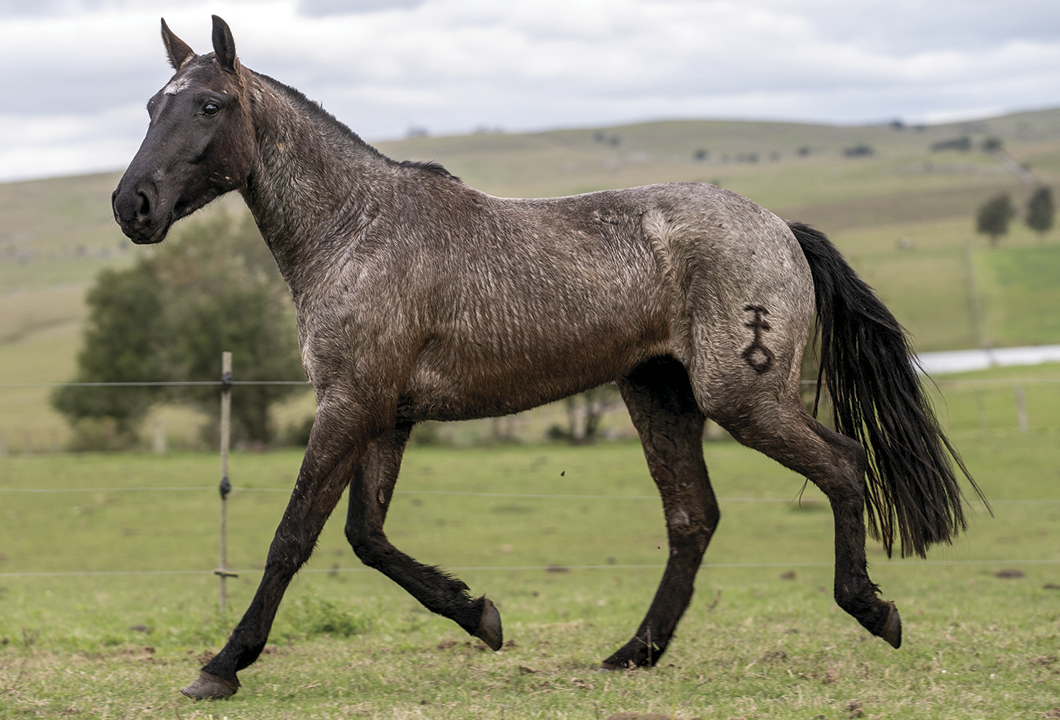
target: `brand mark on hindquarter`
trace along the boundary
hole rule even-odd
[[[763,318],[770,313],[766,308],[754,305],[746,305],[743,309],[747,312],[754,312],[754,317],[752,321],[745,323],[745,327],[751,328],[754,333],[753,341],[743,352],[741,356],[756,373],[763,374],[772,368],[774,361],[774,354],[762,341],[762,333],[772,330],[771,325]]]

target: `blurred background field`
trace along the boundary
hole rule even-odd
[[[1017,217],[996,248],[975,231],[975,209],[989,197],[1007,191],[1020,211],[1036,187],[1055,185],[1060,173],[1060,111],[1052,110],[949,125],[905,126],[898,123],[858,127],[759,122],[684,121],[518,135],[487,133],[456,137],[419,137],[380,146],[395,159],[434,159],[476,188],[500,196],[551,196],[656,182],[690,180],[711,182],[746,195],[785,218],[812,223],[828,234],[912,334],[918,352],[1060,343],[1060,231],[1038,236]],[[50,388],[31,385],[72,379],[85,318],[84,296],[100,269],[126,266],[151,249],[131,246],[111,218],[109,198],[119,173],[0,185],[0,386],[0,446],[9,453],[56,451],[69,445],[70,429],[48,403]],[[162,406],[145,422],[145,443],[161,427],[171,448],[200,446],[201,416],[183,406]],[[566,415],[563,407],[516,420],[513,426],[523,440],[537,441]],[[309,392],[280,407],[275,421],[281,429],[298,427],[313,413]],[[495,428],[453,431],[455,442],[491,436]],[[243,213],[239,197],[228,197],[219,211]],[[990,143],[1000,142],[1001,153],[984,151]],[[630,431],[618,418],[614,435]]]

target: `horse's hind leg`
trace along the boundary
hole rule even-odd
[[[381,437],[371,446],[355,472],[349,488],[349,510],[346,528],[346,535],[357,556],[367,565],[380,571],[400,585],[428,609],[453,620],[471,635],[478,637],[493,650],[498,650],[503,642],[500,614],[486,597],[472,599],[468,586],[458,579],[444,574],[436,568],[423,565],[401,552],[390,543],[383,530],[383,526],[396,482],[404,450],[411,428],[406,426]]]
[[[648,612],[632,639],[603,662],[603,669],[617,669],[654,665],[665,651],[679,620],[691,600],[695,576],[703,555],[721,516],[703,458],[702,439],[705,418],[696,403],[685,368],[675,360],[659,358],[639,367],[618,384],[640,437],[651,474],[661,494],[668,531],[669,556],[664,574]]]
[[[711,411],[711,415],[741,443],[758,450],[815,483],[828,498],[833,512],[835,529],[835,573],[834,596],[838,605],[854,617],[869,631],[897,648],[901,642],[901,622],[895,605],[877,597],[878,587],[868,577],[865,551],[866,531],[864,522],[866,453],[859,443],[822,425],[809,415],[794,392],[778,398],[775,393],[744,387],[741,394],[745,402],[728,405],[724,410]]]

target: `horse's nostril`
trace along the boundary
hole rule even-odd
[[[137,194],[138,194],[140,201],[139,209],[138,209],[140,217],[147,217],[150,215],[151,207],[151,202],[146,193],[140,190]]]

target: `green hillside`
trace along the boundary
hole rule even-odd
[[[1040,239],[1017,221],[996,250],[973,231],[976,206],[994,194],[1008,191],[1021,209],[1037,183],[1060,185],[1060,109],[965,123],[924,127],[889,125],[846,127],[775,122],[677,121],[513,135],[492,133],[380,143],[378,148],[395,159],[436,159],[472,186],[498,196],[553,196],[658,182],[694,180],[714,183],[745,195],[786,218],[812,223],[828,234],[910,330],[920,351],[1060,342],[1060,230]],[[111,218],[110,195],[121,173],[0,184],[0,383],[58,382],[72,377],[84,314],[83,295],[101,268],[124,265],[151,248],[136,248],[124,238]],[[12,448],[28,443],[43,448],[59,445],[66,432],[62,422],[48,407],[46,388],[0,388],[0,431]],[[933,145],[967,137],[970,150],[932,150]],[[988,154],[980,149],[987,137],[1002,141],[1005,157]],[[224,200],[228,209],[243,207],[235,196]]]

